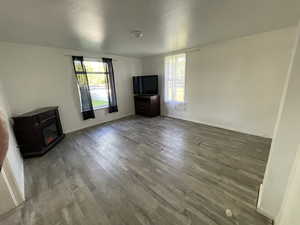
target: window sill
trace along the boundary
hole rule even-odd
[[[100,107],[94,108],[94,111],[103,109],[107,109],[108,107],[108,105],[104,105],[106,106],[102,106]]]

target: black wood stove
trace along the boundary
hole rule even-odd
[[[61,124],[58,109],[58,107],[45,107],[47,108],[42,108],[14,117],[13,116],[14,126],[13,125],[15,134],[21,153],[23,157],[27,157],[40,156],[44,154],[48,151],[64,138],[64,135]]]

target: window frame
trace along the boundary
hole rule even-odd
[[[89,74],[97,74],[101,75],[100,74],[106,75],[109,73],[107,72],[90,72],[87,71],[83,72],[78,72],[78,74],[82,73],[86,73],[88,77],[89,80]],[[89,58],[84,58],[83,65],[85,61],[86,62],[97,62],[105,64],[102,60]],[[109,107],[108,98],[107,100],[107,104],[99,107],[94,107],[93,105],[93,109],[96,110],[107,109]],[[106,82],[105,81],[106,87],[106,91],[108,87],[107,86],[107,78],[105,78]],[[91,100],[93,101],[92,97],[91,95]],[[89,83],[89,87],[90,89],[90,85]]]

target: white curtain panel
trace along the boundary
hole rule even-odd
[[[167,111],[168,109],[173,110],[184,110],[185,104],[184,106],[185,98],[185,84],[186,58],[186,54],[177,54],[179,55],[175,55],[167,56],[165,59],[165,78],[164,82],[165,86],[164,88],[165,92],[165,97],[164,99],[167,106]]]

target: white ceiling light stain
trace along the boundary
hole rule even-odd
[[[65,13],[68,15],[69,19],[70,26],[74,32],[80,43],[83,48],[99,48],[93,50],[100,50],[102,46],[103,42],[105,38],[106,30],[105,24],[101,15],[103,13],[98,6],[97,1],[88,1],[90,2],[84,1],[70,0],[68,1],[69,7],[66,8],[70,10]]]
[[[178,50],[176,49],[181,49],[185,48],[188,44],[188,36],[190,32],[190,24],[193,24],[190,20],[190,16],[192,13],[193,6],[191,6],[195,4],[187,4],[185,5],[176,9],[173,13],[169,13],[165,19],[163,20],[165,29],[164,32],[165,41],[168,45],[168,48]]]

